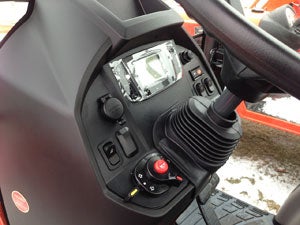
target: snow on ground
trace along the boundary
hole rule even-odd
[[[300,124],[300,101],[294,97],[288,96],[289,97],[285,97],[273,99],[269,97],[263,100],[265,102],[262,111],[267,114],[273,116],[292,122],[294,122]]]
[[[281,205],[282,205],[289,194],[299,183],[299,178],[292,177],[292,174],[282,173],[270,168],[268,162],[260,161],[252,161],[235,157],[231,157],[225,165],[217,173],[220,178],[220,182],[217,188],[233,196],[259,208],[275,214]]]

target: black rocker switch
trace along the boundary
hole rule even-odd
[[[112,142],[109,142],[103,146],[103,150],[110,164],[113,166],[117,165],[120,161],[119,155],[117,154],[116,147]]]
[[[136,154],[137,150],[136,144],[135,143],[132,137],[128,127],[124,127],[118,131],[116,135],[119,142],[126,156],[127,157],[129,158],[134,156]]]
[[[203,82],[204,82],[204,86],[205,85],[209,95],[211,95],[215,90],[215,88],[213,82],[210,78],[205,78]]]
[[[202,96],[206,96],[206,90],[204,85],[200,82],[201,83],[197,83],[195,86],[195,89],[198,95]]]

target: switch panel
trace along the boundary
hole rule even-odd
[[[131,207],[134,203],[136,209],[144,213],[146,209],[166,209],[175,202],[179,201],[182,191],[186,191],[188,199],[192,194],[193,187],[189,182],[166,156],[160,154],[153,136],[153,127],[158,118],[174,106],[197,94],[209,99],[214,99],[219,93],[215,79],[206,65],[206,61],[201,61],[201,55],[197,54],[197,49],[188,49],[173,43],[171,47],[168,41],[162,41],[140,46],[119,56],[103,66],[99,72],[99,76],[94,76],[95,80],[91,82],[84,99],[81,116],[92,151],[104,182],[107,188],[110,197],[115,195],[118,202],[120,197],[124,200],[131,196],[130,202],[124,203],[124,207]],[[182,52],[181,56],[185,61],[183,66],[177,54]],[[163,46],[164,51],[160,52],[159,46]],[[143,160],[143,166],[137,165]],[[155,51],[148,51],[154,48]]]

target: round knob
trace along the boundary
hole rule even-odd
[[[156,172],[158,174],[164,174],[168,172],[169,166],[167,162],[165,160],[161,159],[159,160],[158,160],[154,162],[154,167],[153,165],[154,172]]]
[[[193,59],[193,55],[192,51],[188,50],[187,50],[185,51],[184,51],[180,53],[180,57],[182,64],[185,64],[189,62]]]
[[[120,120],[124,113],[124,108],[120,100],[112,97],[105,100],[102,105],[102,110],[101,110],[104,116],[109,119],[113,121],[115,121]]]

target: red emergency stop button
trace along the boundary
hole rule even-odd
[[[155,160],[154,167],[155,168],[153,168],[155,172],[159,174],[163,174],[167,173],[168,169],[169,169],[169,165],[168,164],[165,160],[161,159],[156,161]]]

